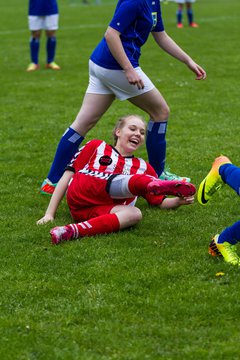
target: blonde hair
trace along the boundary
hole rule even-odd
[[[118,119],[115,126],[113,130],[114,146],[116,145],[118,138],[116,134],[116,130],[118,129],[122,129],[123,128],[125,124],[127,119],[131,117],[136,117],[142,121],[144,124],[146,129],[146,123],[143,117],[139,115],[131,114],[133,115],[127,115],[122,117]]]

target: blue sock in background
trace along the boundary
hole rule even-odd
[[[218,243],[222,243],[227,242],[234,245],[235,244],[240,240],[240,221],[235,222],[232,226],[228,227],[220,234],[218,239]]]
[[[158,175],[159,176],[160,176],[164,169],[165,164],[166,152],[166,139],[167,121],[159,122],[155,122],[151,120],[150,120],[148,124],[147,131],[146,144],[148,155],[149,162],[155,170]]]
[[[177,10],[176,14],[177,18],[177,23],[182,23],[182,11],[181,10]]]
[[[57,183],[62,176],[65,168],[71,160],[74,155],[78,150],[79,145],[80,145],[84,138],[76,132],[76,131],[69,127],[63,135],[58,145],[54,159],[51,168],[47,177],[53,184]]]
[[[54,61],[56,46],[57,42],[56,37],[49,37],[47,40],[46,48],[47,52],[47,62],[48,64]]]
[[[38,64],[38,59],[39,53],[40,43],[39,39],[31,38],[30,41],[30,52],[31,62],[36,63],[34,64]]]
[[[223,181],[231,187],[231,188],[235,190],[238,195],[240,195],[240,168],[232,164],[223,164],[219,169],[219,173]]]
[[[193,21],[193,13],[192,9],[188,9],[187,11],[187,15],[189,24],[191,24]]]

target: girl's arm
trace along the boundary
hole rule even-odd
[[[105,36],[106,41],[112,55],[124,71],[127,79],[129,83],[133,85],[137,85],[138,89],[142,89],[144,88],[144,84],[142,80],[137,73],[133,67],[126,54],[121,41],[120,37],[121,33],[109,26],[106,31]]]
[[[39,220],[37,221],[37,225],[41,225],[54,220],[57,209],[67,189],[68,184],[74,173],[71,171],[66,170],[63,175],[59,181],[55,189],[50,201],[47,209],[44,216]]]
[[[192,70],[196,75],[196,80],[206,79],[206,73],[204,69],[196,63],[195,63],[191,57],[180,48],[168,34],[164,31],[160,32],[152,32],[152,34],[155,40],[160,47],[166,52],[180,61],[186,64],[190,70]]]

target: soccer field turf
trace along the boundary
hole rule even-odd
[[[143,220],[137,227],[118,234],[88,238],[55,246],[50,243],[49,230],[55,225],[62,225],[71,221],[66,202],[62,202],[54,223],[38,227],[35,222],[43,215],[50,198],[39,195],[39,187],[46,176],[60,137],[77,114],[88,82],[88,59],[94,47],[102,37],[114,11],[115,3],[105,0],[98,7],[93,0],[87,7],[77,0],[60,0],[60,28],[56,35],[58,40],[56,61],[63,69],[57,73],[45,69],[45,36],[41,39],[40,70],[31,74],[25,71],[29,61],[29,33],[27,23],[27,1],[12,0],[0,3],[0,53],[1,185],[0,318],[0,358],[4,360],[137,360],[240,359],[240,292],[239,288],[240,268],[230,266],[218,258],[212,258],[206,253],[211,237],[239,219],[239,200],[233,190],[225,186],[205,208],[196,203],[173,211],[161,211],[151,208],[140,198],[138,204],[143,213]],[[197,187],[209,170],[215,157],[221,153],[230,157],[235,164],[240,166],[239,146],[239,17],[240,5],[238,0],[199,0],[193,6],[198,29],[189,28],[186,23],[184,29],[177,29],[175,23],[176,3],[161,4],[166,31],[208,72],[206,81],[196,82],[191,72],[182,64],[161,51],[150,37],[143,49],[141,66],[166,98],[171,110],[167,135],[167,161],[173,172],[190,177]],[[87,139],[98,138],[111,142],[111,132],[117,118],[127,113],[143,113],[127,102],[116,101],[96,126],[88,135]],[[137,154],[146,158],[146,149],[142,148]],[[222,271],[224,276],[215,276]]]

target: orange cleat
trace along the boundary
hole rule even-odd
[[[30,63],[27,68],[26,70],[27,72],[31,72],[35,71],[39,69],[39,65],[34,63]]]
[[[198,28],[199,26],[197,23],[193,22],[188,25],[193,28]]]
[[[52,62],[47,64],[46,65],[47,70],[48,69],[55,70],[60,70],[61,69],[59,65],[54,62]]]

